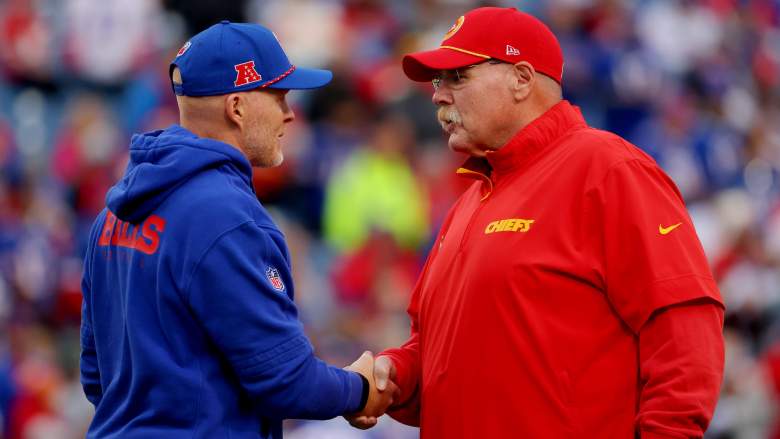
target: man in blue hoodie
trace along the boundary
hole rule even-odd
[[[180,49],[169,70],[180,111],[180,125],[132,137],[129,163],[124,177],[106,194],[107,205],[92,227],[84,265],[81,340],[81,379],[86,396],[97,407],[87,438],[281,438],[284,418],[328,419],[342,414],[352,421],[358,416],[367,416],[373,424],[392,401],[393,389],[377,392],[373,382],[373,358],[368,352],[346,369],[329,366],[316,357],[297,317],[288,249],[283,236],[256,197],[252,186],[252,166],[272,167],[283,161],[280,142],[286,124],[295,118],[284,98],[288,90],[322,87],[333,77],[329,71],[298,68],[290,64],[274,34],[260,25],[221,22],[195,36]]]

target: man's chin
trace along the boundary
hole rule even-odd
[[[284,157],[282,153],[279,153],[273,160],[269,167],[275,167],[279,166],[283,163],[284,159]]]
[[[453,133],[448,135],[448,145],[449,149],[455,152],[463,152],[467,149],[465,143],[458,139],[456,134]]]
[[[281,152],[274,157],[261,157],[251,161],[251,166],[259,168],[271,168],[279,166],[283,163],[284,157]]]
[[[449,149],[455,152],[475,157],[485,157],[485,151],[475,146],[468,143],[463,142],[459,142],[451,136],[448,142]]]

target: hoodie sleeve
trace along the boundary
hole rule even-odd
[[[86,398],[96,407],[101,401],[103,394],[102,387],[100,381],[100,374],[91,326],[85,317],[87,315],[86,306],[86,301],[82,302],[82,318],[80,334],[81,347],[80,360],[80,379]],[[86,288],[82,285],[82,289]]]
[[[314,419],[325,419],[359,410],[364,382],[358,374],[328,365],[314,356],[312,346],[303,331],[291,293],[292,282],[286,247],[280,232],[259,226],[253,222],[247,222],[221,235],[197,262],[186,292],[190,307],[212,340],[222,352],[237,375],[242,386],[253,399],[264,416],[277,419],[291,418]]]
[[[90,294],[91,285],[90,281],[91,277],[91,250],[94,246],[95,233],[93,225],[93,230],[87,252],[87,256],[84,261],[84,268],[81,285],[82,291],[82,306],[80,336],[81,351],[80,354],[80,379],[86,397],[96,408],[103,396],[103,392],[100,380],[100,374],[91,322],[91,316],[88,305]],[[99,217],[95,224],[102,223],[101,217]]]

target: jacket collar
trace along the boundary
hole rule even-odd
[[[457,173],[462,176],[483,181],[483,199],[487,197],[492,190],[493,183],[503,175],[519,170],[534,161],[554,145],[558,139],[572,130],[586,127],[587,125],[578,107],[573,106],[567,100],[562,100],[529,124],[520,130],[500,149],[488,153],[486,158],[479,158],[471,157],[458,169]]]

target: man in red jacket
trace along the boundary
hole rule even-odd
[[[722,333],[724,306],[678,188],[648,155],[614,134],[588,127],[579,110],[561,98],[563,59],[557,39],[540,20],[514,9],[478,8],[457,19],[438,49],[407,55],[402,62],[406,75],[414,81],[434,80],[433,100],[451,149],[471,156],[457,173],[476,180],[451,209],[416,286],[410,303],[411,336],[403,346],[380,353],[374,369],[379,388],[389,378],[399,385],[400,394],[388,413],[401,422],[420,426],[423,439],[484,438],[701,438],[714,412],[722,376],[724,356]],[[370,426],[375,418],[360,418],[354,423]]]

